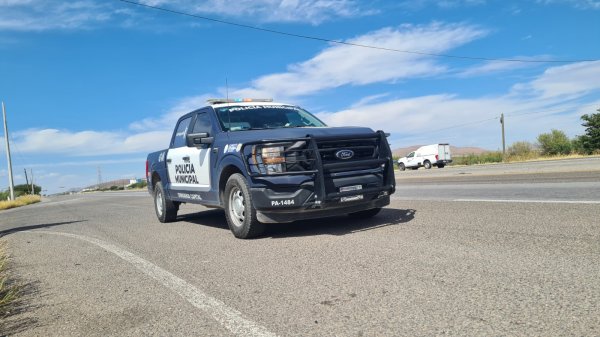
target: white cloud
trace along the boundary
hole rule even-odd
[[[167,131],[154,131],[135,133],[131,134],[122,132],[102,131],[93,131],[89,130],[81,131],[77,131],[50,129],[31,129],[18,132],[12,134],[21,153],[27,153],[60,154],[70,156],[96,156],[101,155],[149,152],[166,147],[171,137],[171,130]]]
[[[391,132],[394,140],[404,142],[396,146],[454,140],[460,145],[471,145],[492,148],[498,143],[499,124],[495,119],[502,113],[506,113],[508,142],[523,140],[533,141],[538,134],[554,128],[563,130],[572,137],[583,132],[579,118],[582,114],[593,110],[594,103],[599,105],[600,83],[595,79],[600,78],[600,62],[583,62],[574,64],[549,68],[538,77],[529,82],[516,85],[517,89],[511,88],[507,94],[503,95],[474,98],[461,98],[455,95],[446,94],[425,96],[394,100],[376,104],[356,106],[337,112],[316,114],[331,126],[354,125],[366,126]]]
[[[470,77],[494,74],[532,67],[538,66],[542,63],[524,62],[496,61],[486,61],[484,63],[470,67],[462,71],[457,74],[458,77]],[[542,61],[547,60],[551,60],[551,57],[546,55],[536,57],[518,56],[508,59],[533,60],[537,60]]]
[[[138,158],[116,159],[88,160],[82,161],[55,161],[52,163],[52,167],[58,167],[75,166],[79,167],[84,166],[91,166],[96,167],[102,165],[124,164],[141,163],[145,161],[146,157],[136,157]],[[36,163],[32,164],[27,164],[27,168],[31,168],[48,167],[48,163]]]
[[[375,11],[360,7],[356,1],[349,0],[241,0],[233,2],[224,0],[211,0],[199,2],[193,2],[178,0],[146,0],[140,2],[153,6],[163,6],[174,9],[200,14],[217,14],[223,16],[230,16],[241,18],[250,18],[254,21],[267,22],[306,22],[315,25],[337,18],[346,18],[373,14]]]
[[[596,10],[600,9],[600,1],[596,0],[537,0],[538,3],[545,4],[565,4],[570,5],[578,9],[586,10],[589,9],[596,9]]]
[[[600,90],[600,61],[594,61],[592,62],[582,62],[549,68],[539,77],[530,83],[522,84],[518,84],[513,87],[513,93],[518,94],[534,94],[544,99],[555,98],[571,98],[580,97],[590,92]]]
[[[27,31],[40,31],[54,29],[76,29],[87,28],[94,24],[106,22],[111,19],[114,13],[111,5],[91,0],[86,0],[72,1],[68,2],[55,0],[30,0],[24,1],[8,0],[0,1],[0,30]]]
[[[412,0],[410,1],[403,1],[398,4],[402,7],[411,10],[420,10],[429,6],[435,6],[442,9],[452,9],[466,7],[481,5],[485,4],[487,2],[484,0]]]
[[[171,130],[175,123],[182,115],[207,105],[207,99],[211,98],[215,98],[219,95],[206,94],[198,96],[188,97],[181,100],[172,108],[168,112],[157,118],[153,117],[134,122],[129,125],[130,129],[137,131],[160,130]]]
[[[377,50],[346,45],[332,45],[308,61],[290,65],[287,72],[267,75],[254,80],[250,88],[233,90],[233,95],[241,97],[275,97],[279,99],[305,95],[345,85],[364,85],[378,82],[395,81],[408,78],[432,76],[446,71],[446,67],[438,63],[433,58],[424,55]],[[397,28],[385,28],[348,40],[349,43],[374,46],[402,50],[418,51],[428,53],[441,53],[470,42],[485,35],[486,31],[471,25],[434,23],[422,26],[404,25]]]

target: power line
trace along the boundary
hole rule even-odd
[[[157,6],[150,5],[128,0],[117,0],[122,2],[173,14],[181,15],[203,20],[210,21],[233,26],[292,37],[319,41],[343,45],[394,52],[447,58],[474,60],[531,63],[568,63],[598,61],[600,59],[584,59],[562,60],[551,60],[513,59],[509,59],[469,56],[460,55],[442,54],[419,51],[405,50],[369,45],[355,43],[308,35],[299,34],[265,28],[212,18],[195,14],[175,10]]]
[[[475,124],[479,124],[485,122],[499,119],[499,117],[495,117],[491,118],[475,121],[470,122],[461,124],[454,125],[447,127],[442,128],[433,130],[428,130],[429,134],[430,132],[434,132],[441,131],[466,126]]]

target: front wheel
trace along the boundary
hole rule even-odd
[[[401,171],[404,171],[406,168],[404,163],[399,163],[398,166]]]
[[[163,187],[162,182],[158,181],[154,188],[154,200],[155,210],[158,220],[163,223],[171,222],[175,220],[177,216],[178,206],[177,204],[167,198]]]
[[[426,160],[423,164],[425,169],[431,169],[432,165],[430,161]]]
[[[374,208],[366,210],[352,213],[347,214],[351,217],[361,219],[365,219],[373,217],[377,215],[381,210],[381,208]]]
[[[266,226],[258,221],[256,215],[256,211],[253,205],[252,198],[246,180],[243,175],[236,173],[231,175],[226,184],[224,193],[225,209],[226,218],[230,229],[235,237],[242,239],[252,238],[261,234]]]

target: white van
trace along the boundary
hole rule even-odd
[[[397,163],[400,170],[404,171],[407,168],[417,169],[422,166],[429,170],[433,166],[437,166],[438,168],[442,168],[447,164],[452,162],[451,153],[449,144],[433,144],[420,147],[415,151],[410,153],[406,156],[399,159]]]

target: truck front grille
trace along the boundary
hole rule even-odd
[[[377,141],[374,137],[373,139],[345,140],[318,141],[317,144],[322,162],[324,163],[328,163],[344,161],[355,161],[367,159],[371,159],[376,157]],[[348,150],[352,151],[353,155],[350,159],[341,159],[336,157],[336,153],[341,150]]]

